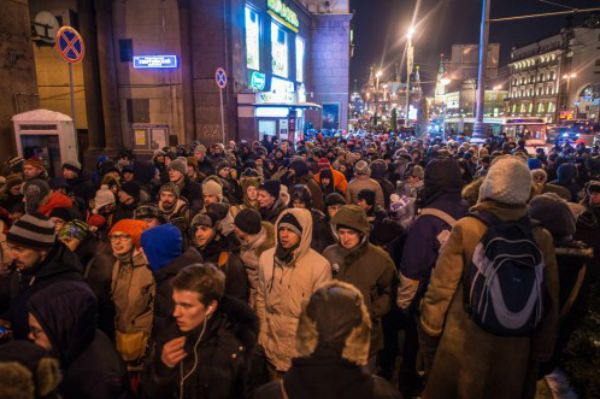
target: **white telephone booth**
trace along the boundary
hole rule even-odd
[[[60,175],[61,167],[65,161],[78,159],[77,137],[71,116],[45,109],[34,110],[14,115],[12,119],[14,125],[15,139],[18,155],[26,159],[35,156],[43,159],[48,166],[50,175]]]

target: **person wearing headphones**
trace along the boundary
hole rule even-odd
[[[249,355],[255,347],[258,333],[258,320],[248,305],[234,298],[225,296],[225,274],[212,264],[193,264],[181,269],[171,281],[174,308],[171,322],[153,338],[151,354],[147,363],[142,381],[143,398],[171,398],[175,399],[210,398],[234,399],[247,397],[246,377]]]

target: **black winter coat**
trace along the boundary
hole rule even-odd
[[[401,399],[400,393],[381,377],[368,374],[362,370],[360,366],[355,365],[334,355],[320,354],[314,354],[310,357],[292,359],[292,366],[283,378],[283,386],[289,399]],[[257,390],[254,399],[285,399],[280,382],[276,381],[265,385]]]
[[[246,379],[249,356],[254,350],[258,334],[258,319],[245,303],[226,296],[221,301],[217,311],[208,322],[204,336],[200,336],[200,327],[187,335],[185,349],[188,355],[183,361],[183,374],[192,373],[184,382],[181,397],[185,399],[242,399],[247,397]],[[146,399],[175,399],[180,397],[181,365],[171,369],[164,365],[161,360],[162,349],[165,343],[182,335],[177,328],[174,322],[162,330],[160,335],[154,338],[151,345],[151,352],[142,377],[142,396]],[[194,344],[200,339],[195,356]],[[197,361],[197,367],[193,370],[195,358]]]
[[[109,338],[114,339],[115,333],[115,319],[116,311],[111,296],[112,272],[116,259],[111,252],[107,250],[99,253],[85,266],[84,277],[85,279],[96,296],[98,300],[98,326]]]
[[[180,195],[185,198],[188,202],[192,215],[196,213],[203,208],[203,201],[202,188],[200,184],[191,180],[186,176],[183,188],[181,190]]]
[[[67,180],[68,192],[76,198],[78,203],[82,203],[85,204],[85,207],[79,211],[85,211],[90,199],[95,198],[96,189],[90,177],[85,170],[83,171],[80,176],[74,179]]]
[[[75,254],[71,253],[63,244],[57,242],[52,248],[44,261],[21,273],[15,269],[11,270],[10,283],[10,306],[8,318],[11,322],[14,339],[26,339],[29,332],[28,317],[28,310],[27,305],[31,296],[35,293],[55,283],[72,280],[79,281],[83,280],[81,272],[82,268]]]

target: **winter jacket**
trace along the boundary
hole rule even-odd
[[[331,167],[328,167],[331,171],[333,179],[333,183],[335,190],[345,196],[347,190],[348,184],[347,180],[344,174],[336,170]],[[321,186],[321,173],[317,173],[317,174],[313,176],[314,180]]]
[[[186,176],[183,182],[180,186],[180,195],[186,199],[189,205],[190,210],[191,214],[194,214],[200,210],[203,206],[203,201],[202,188],[200,184],[191,180]]]
[[[281,214],[287,207],[281,198],[278,198],[270,208],[260,208],[259,211],[261,215],[262,220],[270,223],[274,224]]]
[[[575,235],[575,239],[583,241],[594,250],[594,256],[589,265],[588,270],[590,274],[590,278],[594,281],[598,280],[600,276],[600,207],[595,208],[588,205],[586,205],[586,210],[577,220],[577,229]]]
[[[368,242],[369,238],[370,227],[363,210],[359,206],[345,205],[330,222],[335,233],[339,225],[347,226],[362,233],[362,240],[356,248],[349,250],[342,247],[337,236],[338,243],[327,247],[322,255],[332,264],[333,278],[350,283],[360,290],[363,295],[366,307],[369,311],[372,321],[371,344],[370,352],[372,356],[383,347],[383,334],[381,319],[391,308],[392,291],[396,278],[396,271],[393,261],[385,251]]]
[[[411,303],[419,303],[427,288],[431,273],[437,261],[442,242],[452,227],[442,219],[432,215],[420,215],[408,229],[406,239],[402,249],[401,261],[399,268],[401,276],[398,294],[398,299],[404,309],[409,307]],[[458,220],[467,215],[468,209],[466,202],[462,200],[458,193],[447,193],[438,197],[424,207],[439,210]]]
[[[189,226],[190,212],[187,201],[183,199],[177,199],[177,200],[174,206],[171,210],[167,210],[162,207],[159,201],[158,206],[160,215],[164,218],[166,222],[174,225],[180,229],[182,234],[183,235],[187,234],[187,230]]]
[[[436,337],[441,336],[426,387],[422,397],[426,399],[437,398],[533,398],[536,379],[535,370],[536,362],[547,360],[553,351],[558,317],[558,272],[551,235],[539,226],[533,229],[534,238],[542,254],[544,263],[544,279],[547,292],[546,313],[538,330],[533,337],[500,337],[484,331],[470,319],[464,308],[462,276],[474,251],[487,229],[484,223],[468,216],[457,223],[442,249],[431,277],[431,281],[422,303],[420,325],[426,335]],[[504,206],[492,201],[485,201],[474,207],[473,211],[483,211],[491,213],[503,221],[515,221],[527,215],[527,206]]]
[[[148,338],[151,332],[153,323],[153,309],[155,294],[155,283],[153,275],[143,254],[136,250],[124,259],[117,259],[113,267],[112,273],[111,296],[114,303],[116,312],[115,323],[117,349],[125,361],[129,363],[135,363],[142,359],[144,355]]]
[[[189,355],[184,358],[181,364],[171,369],[161,362],[162,348],[166,342],[183,335],[174,322],[160,331],[159,336],[154,339],[151,345],[151,353],[146,364],[142,384],[143,397],[147,399],[241,399],[246,398],[246,376],[249,354],[253,352],[258,332],[258,326],[256,317],[248,306],[242,302],[226,296],[220,302],[216,313],[208,320],[204,334],[200,336],[201,326],[187,335],[185,350]],[[188,375],[183,384],[183,392],[180,392],[182,374]],[[199,343],[195,349],[195,342]]]
[[[288,209],[281,213],[280,218],[290,212],[298,221],[302,228],[302,236],[298,247],[293,253],[293,258],[287,265],[275,258],[276,247],[264,251],[259,259],[259,279],[256,300],[256,311],[260,321],[260,334],[259,343],[264,349],[270,363],[279,371],[285,371],[290,367],[291,359],[297,355],[295,347],[295,336],[303,301],[307,300],[321,284],[331,279],[331,270],[329,262],[310,247],[312,232],[312,218],[310,212],[305,209]],[[278,238],[276,233],[275,243],[277,246]]]
[[[338,357],[325,354],[317,354],[312,356],[293,359],[291,368],[283,378],[283,382],[275,381],[261,387],[255,394],[254,399],[328,399],[332,398],[347,399],[400,399],[401,395],[390,383],[378,376],[369,374],[358,366]],[[282,386],[285,390],[286,396],[282,394]]]
[[[249,287],[249,303],[252,308],[255,308],[256,294],[259,281],[259,258],[264,251],[275,246],[275,235],[273,226],[267,222],[261,222],[262,227],[260,232],[257,234],[249,237],[247,241],[241,243],[240,252],[240,258],[247,274]]]
[[[85,282],[66,282],[62,281],[32,295],[29,305],[29,310],[38,320],[52,344],[52,352],[60,361],[63,377],[59,390],[65,399],[124,399],[130,397],[126,369],[113,344],[105,334],[96,328],[96,301],[94,295]]]
[[[87,205],[91,199],[95,198],[96,191],[95,187],[86,171],[82,171],[81,175],[74,179],[66,180],[68,187],[68,192],[78,200]],[[86,209],[80,209],[83,211]]]
[[[348,188],[346,192],[346,202],[349,204],[356,204],[358,201],[358,195],[360,191],[366,189],[375,192],[376,196],[376,204],[382,207],[386,206],[385,205],[383,191],[379,183],[375,180],[365,175],[358,176],[349,183]]]
[[[184,253],[167,264],[154,272],[154,276],[156,284],[156,294],[154,306],[154,332],[159,331],[163,326],[167,325],[173,314],[174,306],[172,296],[172,290],[170,282],[180,270],[189,265],[203,263],[203,258],[195,248],[190,247]]]
[[[8,318],[11,322],[11,326],[13,333],[14,339],[26,339],[29,332],[27,303],[32,295],[55,283],[63,281],[83,281],[81,272],[82,268],[76,256],[71,252],[61,243],[57,242],[49,252],[45,260],[29,269],[20,272],[15,269],[11,271],[9,282],[10,308]]]
[[[98,299],[98,328],[104,332],[111,340],[114,340],[115,332],[115,306],[111,296],[112,274],[114,264],[116,260],[111,251],[107,250],[98,253],[85,267],[84,272],[84,278]]]

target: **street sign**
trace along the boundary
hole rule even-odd
[[[178,67],[178,61],[176,55],[146,55],[142,56],[133,56],[133,69],[172,69]]]
[[[63,26],[58,31],[56,35],[56,45],[55,47],[63,59],[72,64],[80,63],[83,59],[85,54],[85,48],[83,39],[77,30],[76,30],[70,26]]]
[[[215,76],[215,80],[217,85],[220,89],[224,89],[227,85],[227,74],[223,68],[221,67],[220,67],[216,69]]]

